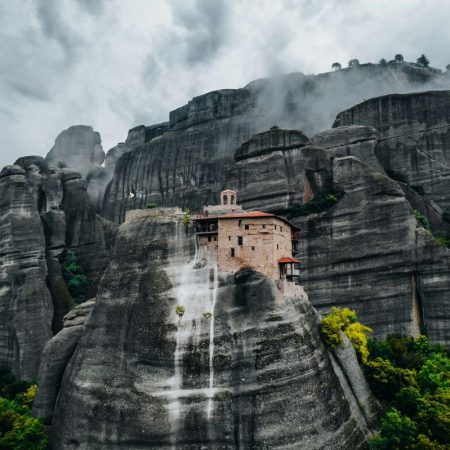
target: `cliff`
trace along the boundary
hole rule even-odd
[[[101,283],[97,299],[73,354],[64,372],[54,412],[52,431],[52,448],[168,448],[285,448],[334,449],[363,448],[371,426],[360,404],[364,403],[364,388],[353,390],[340,364],[346,366],[345,357],[338,364],[319,340],[316,314],[300,286],[294,294],[283,295],[273,282],[254,272],[243,271],[234,276],[224,276],[213,266],[196,264],[194,242],[179,221],[166,216],[159,219],[136,218],[121,225],[110,264]],[[179,303],[185,307],[184,317],[180,320],[174,312]],[[49,344],[48,357],[57,346],[58,334]],[[70,354],[71,339],[65,339],[67,345],[59,353]],[[46,380],[55,379],[46,375],[41,381],[42,388],[47,390]],[[44,357],[41,374],[50,365]],[[48,403],[41,411],[52,411]]]
[[[1,174],[1,194],[0,215],[2,219],[1,229],[3,286],[0,297],[1,319],[0,335],[1,365],[13,371],[19,378],[32,380],[36,378],[42,349],[52,335],[61,329],[63,316],[73,307],[74,303],[62,275],[60,254],[69,249],[77,255],[88,281],[86,296],[95,296],[99,280],[106,266],[108,254],[104,228],[109,226],[97,216],[88,196],[85,183],[78,173],[65,169],[51,169],[43,158],[36,156],[19,158],[13,166],[6,167]]]

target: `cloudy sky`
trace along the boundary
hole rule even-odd
[[[151,124],[167,120],[169,111],[185,103],[194,96],[214,89],[242,87],[251,80],[275,74],[296,71],[315,73],[327,71],[334,61],[345,63],[352,58],[375,62],[382,58],[391,59],[395,53],[402,53],[407,60],[414,60],[423,52],[429,57],[433,66],[443,68],[450,62],[450,1],[445,0],[79,0],[0,0],[0,124],[3,141],[0,159],[0,166],[12,163],[18,156],[34,154],[46,155],[59,131],[75,124],[92,125],[101,135],[105,151],[125,139],[128,129],[139,124]]]

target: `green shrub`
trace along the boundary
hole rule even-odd
[[[420,226],[426,230],[430,230],[431,229],[430,226],[428,219],[419,211],[418,210],[414,210],[414,212],[417,222]]]
[[[332,312],[323,318],[320,325],[320,333],[326,345],[331,349],[343,344],[341,332],[345,333],[349,340],[350,340],[362,361],[366,361],[369,353],[367,347],[368,340],[367,338],[367,334],[373,331],[369,328],[357,322],[356,312],[348,308],[340,309],[333,306]]]
[[[154,203],[150,203],[146,205],[146,208],[149,209],[153,209],[157,208],[157,205]]]
[[[287,211],[288,217],[296,217],[306,215],[313,213],[320,213],[325,211],[335,205],[339,200],[342,196],[342,193],[325,193],[321,194],[318,194],[309,202],[301,204],[302,203],[296,203],[289,207]]]
[[[438,236],[436,237],[435,238],[436,242],[441,246],[450,248],[450,237]]]
[[[190,211],[189,209],[186,209],[182,218],[182,223],[184,226],[188,226],[191,222]]]
[[[368,340],[369,357],[363,368],[372,391],[389,409],[384,418],[380,435],[370,440],[370,449],[398,449],[412,450],[435,449],[443,450],[450,448],[450,360],[447,350],[441,346],[431,344],[426,336],[420,336],[415,339],[409,336],[391,335],[384,341]]]
[[[78,258],[74,252],[70,250],[66,250],[62,255],[62,260],[61,265],[62,273],[68,289],[72,297],[76,303],[82,303],[86,298],[88,292],[89,284],[88,278],[84,273]]]
[[[11,373],[6,370],[1,370],[0,375],[0,449],[11,450],[45,450],[50,448],[47,433],[44,426],[40,420],[31,416],[31,406],[35,396],[37,388],[35,384],[21,382],[17,381]],[[11,396],[13,392],[16,392],[14,398],[7,398],[3,395]],[[19,385],[22,385],[22,389],[18,390]]]

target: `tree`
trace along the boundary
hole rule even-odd
[[[446,71],[450,72],[450,64],[447,64],[446,67]]]
[[[340,70],[342,69],[342,65],[338,62],[334,62],[331,67],[335,71]]]
[[[394,58],[396,62],[400,63],[404,62],[404,58],[403,55],[399,54],[396,54]]]
[[[351,59],[348,63],[348,67],[355,67],[360,65],[360,63],[358,59]]]
[[[385,66],[387,64],[387,60],[383,58],[382,57],[379,61],[379,64],[383,66]]]
[[[417,59],[417,65],[421,67],[429,67],[430,62],[428,58],[423,54]]]

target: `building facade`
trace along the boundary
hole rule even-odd
[[[234,273],[244,268],[250,268],[264,274],[272,279],[277,280],[285,278],[289,281],[296,281],[299,275],[300,261],[292,257],[294,244],[298,239],[298,230],[284,218],[272,214],[259,211],[245,212],[236,204],[236,192],[228,190],[221,193],[221,204],[216,207],[206,207],[203,215],[198,216],[195,220],[196,226],[197,242],[201,256],[216,261],[221,272]],[[229,212],[230,208],[229,199],[233,199],[234,210]]]

